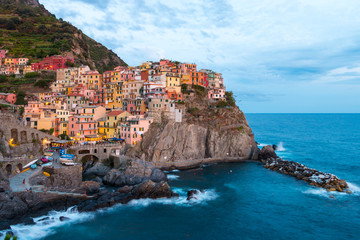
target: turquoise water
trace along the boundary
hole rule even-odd
[[[279,144],[281,148],[278,154],[286,159],[297,161],[319,170],[332,173],[350,182],[354,194],[350,195],[335,192],[334,198],[330,198],[331,193],[310,186],[306,183],[295,179],[263,168],[257,163],[219,164],[197,170],[169,173],[171,187],[181,195],[180,199],[160,200],[145,200],[133,201],[129,205],[116,207],[94,213],[78,213],[71,211],[64,213],[53,213],[54,219],[61,215],[68,215],[72,220],[62,223],[56,221],[42,225],[39,223],[31,227],[18,225],[14,227],[14,232],[24,239],[50,239],[54,240],[75,239],[328,239],[360,239],[360,188],[360,160],[358,154],[360,147],[360,114],[247,114],[247,118],[258,142],[262,144]],[[191,189],[204,189],[205,193],[201,194],[198,200],[190,202],[186,201],[186,191]]]

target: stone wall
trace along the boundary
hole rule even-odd
[[[42,144],[42,140],[46,139],[50,141],[57,140],[59,139],[57,138],[32,128],[27,127],[21,124],[21,123],[13,114],[7,113],[0,113],[0,147],[1,145],[0,154],[0,158],[5,157],[9,157],[28,156],[32,155],[37,156],[40,152]],[[10,146],[9,143],[10,139],[13,139],[13,143],[17,146]]]
[[[46,172],[50,174],[50,177],[44,177],[45,181],[44,179],[43,185],[49,190],[62,191],[66,192],[72,189],[76,189],[80,187],[82,183],[82,172],[81,165],[77,165],[73,166],[69,166],[60,168],[56,168],[44,167],[42,172]]]

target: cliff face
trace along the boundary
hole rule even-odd
[[[204,95],[194,93],[186,95],[184,100],[185,104],[177,104],[177,108],[182,108],[184,113],[183,119],[182,123],[168,122],[165,120],[160,123],[156,123],[152,124],[149,130],[144,136],[142,141],[129,151],[128,155],[135,156],[147,161],[151,161],[156,166],[164,169],[177,168],[189,168],[198,166],[204,163],[219,162],[238,161],[250,159],[257,159],[258,149],[254,137],[243,112],[236,106],[225,108],[217,108],[208,104]]]

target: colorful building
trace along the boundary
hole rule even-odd
[[[34,63],[30,66],[32,66],[32,70],[36,71],[45,70],[56,70],[62,68],[67,68],[66,62],[68,62],[75,63],[74,58],[66,56],[56,55],[57,56],[52,56],[43,58],[42,61],[41,61],[37,63]]]
[[[142,138],[144,134],[149,128],[154,119],[150,118],[146,118],[143,116],[132,116],[127,119],[126,123],[121,124],[119,127],[120,131],[120,137],[125,140],[126,143],[131,145],[135,145],[142,140]]]

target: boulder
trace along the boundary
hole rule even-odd
[[[128,185],[121,187],[117,189],[117,192],[120,193],[127,193],[131,192],[134,187],[133,186],[129,186]]]
[[[69,218],[64,216],[60,216],[59,219],[61,221],[65,221],[69,220]]]
[[[167,180],[166,174],[160,170],[155,168],[151,163],[137,159],[132,160],[127,162],[123,168],[119,170],[117,169],[113,169],[108,172],[103,179],[103,183],[112,186],[121,187],[127,185],[132,186],[148,181],[146,180],[151,180],[154,182],[159,182]]]
[[[276,159],[277,157],[277,156],[274,149],[271,145],[266,145],[268,146],[264,146],[260,151],[259,154],[259,160],[264,160],[273,158]]]
[[[150,181],[151,180],[155,182],[167,181],[167,177],[165,173],[162,171],[158,169],[153,169],[152,173],[150,177]]]
[[[195,194],[196,195],[200,192],[197,190],[191,190],[187,192],[187,199],[188,201],[192,199],[196,199],[196,198]]]
[[[84,166],[83,177],[88,178],[104,177],[111,169],[110,167],[106,166],[102,163],[101,162],[97,162],[93,164],[87,163],[86,164],[85,168]]]
[[[92,181],[86,181],[84,182],[83,182],[80,188],[85,192],[87,193],[85,194],[89,194],[91,195],[99,192],[100,188],[100,184],[98,182]]]

